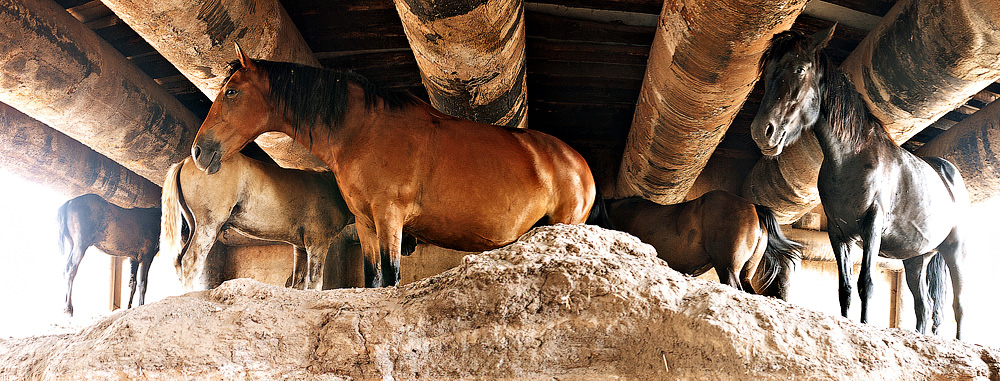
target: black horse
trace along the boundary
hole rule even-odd
[[[818,180],[818,190],[828,219],[830,240],[839,268],[839,292],[842,314],[847,317],[851,291],[851,263],[848,259],[848,245],[862,241],[863,255],[858,285],[862,305],[861,322],[867,322],[867,307],[873,288],[870,273],[875,254],[903,260],[908,285],[913,293],[918,332],[925,332],[930,311],[923,303],[929,296],[924,270],[935,251],[939,252],[950,270],[954,295],[953,305],[957,324],[956,337],[961,337],[962,308],[961,299],[963,277],[961,266],[965,256],[966,241],[961,223],[969,208],[969,199],[964,182],[954,165],[941,158],[930,157],[920,158],[901,148],[892,141],[879,120],[874,117],[852,83],[821,51],[833,34],[832,27],[808,37],[796,32],[783,32],[774,37],[761,62],[765,91],[760,109],[751,126],[752,137],[765,155],[779,155],[784,146],[796,140],[804,132],[812,131],[818,139],[824,154]]]
[[[137,305],[143,305],[150,264],[159,249],[160,215],[160,208],[145,208],[125,209],[109,203],[99,196],[92,194],[87,194],[69,200],[59,208],[57,216],[60,251],[68,258],[64,275],[67,282],[65,314],[73,315],[72,296],[73,281],[86,250],[93,245],[108,255],[129,257],[131,264],[130,293],[128,307],[131,308],[134,295],[138,289]],[[137,274],[141,268],[141,273],[137,283]]]

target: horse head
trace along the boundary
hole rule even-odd
[[[819,55],[832,36],[835,25],[808,37],[799,33],[789,31],[780,33],[773,38],[770,46],[761,59],[761,69],[765,86],[763,98],[758,112],[751,125],[752,138],[764,154],[771,156],[780,154],[785,146],[797,140],[803,131],[811,128],[819,119],[822,95],[821,81],[824,74],[823,66],[825,63]]]
[[[268,77],[237,45],[236,49],[240,65],[227,79],[211,107],[195,138],[192,148],[192,156],[196,166],[210,174],[218,172],[222,161],[227,159],[239,151],[249,142],[262,133],[274,130],[276,124],[272,117],[275,113],[271,112],[272,106],[268,100]]]

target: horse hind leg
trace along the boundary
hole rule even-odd
[[[129,284],[130,290],[129,300],[127,306],[131,310],[133,302],[133,298],[135,294],[137,285],[137,274],[140,264],[138,260],[134,259],[130,259],[130,272],[131,272]]]
[[[293,260],[292,273],[288,282],[286,282],[286,286],[297,289],[302,289],[305,285],[307,262],[307,250],[303,247],[293,246]]]
[[[959,228],[956,227],[943,243],[938,248],[939,253],[943,258],[949,270],[952,282],[953,298],[953,306],[956,324],[956,339],[961,339],[961,331],[964,312],[962,302],[962,295],[964,280],[964,276],[962,267],[966,256],[966,248],[965,237],[959,232]]]
[[[64,311],[68,316],[73,316],[74,310],[72,303],[72,293],[74,280],[83,257],[86,251],[87,246],[83,246],[79,244],[82,240],[78,237],[72,241],[74,242],[67,255],[67,265],[64,273],[64,277],[67,285],[65,297],[65,306]]]
[[[133,289],[133,293],[138,293],[137,307],[144,305],[144,298],[148,282],[148,276],[150,269],[151,263],[154,258],[156,253],[154,252],[144,257],[139,264],[139,277],[137,287]],[[133,270],[133,278],[135,278],[135,270]],[[130,299],[130,303],[129,307],[131,308],[131,296]]]
[[[903,260],[905,277],[913,298],[917,332],[926,333],[927,323],[930,316],[930,310],[926,308],[926,301],[930,300],[927,284],[925,280],[924,271],[926,264],[926,256],[922,255]]]

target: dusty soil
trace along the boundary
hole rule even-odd
[[[187,294],[115,314],[77,333],[0,341],[0,378],[27,379],[100,378],[253,379],[530,378],[723,379],[727,380],[792,379],[998,379],[1000,350],[898,329],[879,329],[797,307],[784,302],[745,294],[721,285],[680,275],[655,258],[653,248],[626,234],[588,226],[539,227],[507,247],[466,257],[460,266],[433,277],[398,288],[367,290],[300,291],[271,286],[247,279],[232,280],[211,291]]]

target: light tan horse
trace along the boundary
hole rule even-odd
[[[201,290],[216,287],[215,281],[206,271],[207,257],[224,225],[228,225],[240,232],[254,238],[288,243],[294,246],[294,258],[306,260],[295,260],[292,286],[316,289],[323,288],[323,272],[325,268],[338,283],[327,287],[341,287],[343,278],[340,252],[329,253],[333,263],[324,267],[329,250],[340,230],[350,221],[351,216],[342,198],[331,173],[287,169],[257,161],[238,154],[227,159],[224,168],[211,176],[197,169],[189,158],[170,167],[163,189],[162,204],[163,211],[161,244],[164,252],[174,257],[178,274],[187,290]],[[192,236],[182,247],[182,215],[191,228]]]
[[[442,114],[412,95],[382,91],[359,75],[285,63],[252,60],[237,49],[240,65],[226,80],[194,142],[192,152],[196,165],[211,174],[221,170],[226,160],[261,133],[272,131],[285,132],[330,166],[350,210],[354,213],[365,259],[366,286],[373,287],[395,285],[399,279],[400,246],[404,231],[436,246],[467,251],[481,251],[509,244],[537,223],[583,223],[587,217],[597,193],[591,171],[581,155],[559,139],[537,131],[512,129],[459,119]]]
[[[630,233],[656,248],[659,257],[675,270],[690,275],[697,276],[714,267],[721,282],[748,292],[785,299],[791,273],[800,261],[800,244],[784,237],[770,208],[757,205],[729,192],[714,190],[706,193],[697,199],[673,205],[662,205],[637,197],[607,201],[607,213],[614,228]]]

